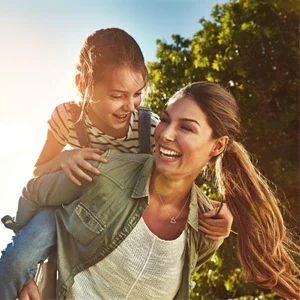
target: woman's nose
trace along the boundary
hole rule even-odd
[[[174,141],[176,136],[175,128],[170,124],[162,131],[161,136],[162,139],[168,141]]]

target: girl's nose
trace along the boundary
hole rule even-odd
[[[125,105],[124,105],[126,109],[126,110],[131,112],[134,111],[135,107],[136,107],[135,105],[135,101],[134,97],[131,97],[127,99]]]

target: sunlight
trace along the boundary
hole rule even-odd
[[[23,122],[9,124],[5,123],[0,124],[0,133],[2,141],[7,141],[0,149],[0,160],[2,176],[2,180],[0,205],[1,209],[0,214],[1,219],[5,214],[14,215],[17,208],[17,203],[23,187],[27,181],[31,178],[32,170],[34,164],[37,156],[34,137],[32,130],[29,125]],[[6,229],[0,224],[0,249],[2,249],[7,243],[12,235],[12,231]]]

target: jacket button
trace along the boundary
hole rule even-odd
[[[86,215],[84,219],[87,223],[88,222],[91,220],[91,217],[88,215]]]

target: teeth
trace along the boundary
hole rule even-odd
[[[177,152],[166,149],[162,147],[160,147],[160,152],[165,155],[170,156],[180,156],[181,154]]]
[[[127,115],[125,114],[126,115],[123,114],[121,115],[116,115],[117,118],[126,118]]]

